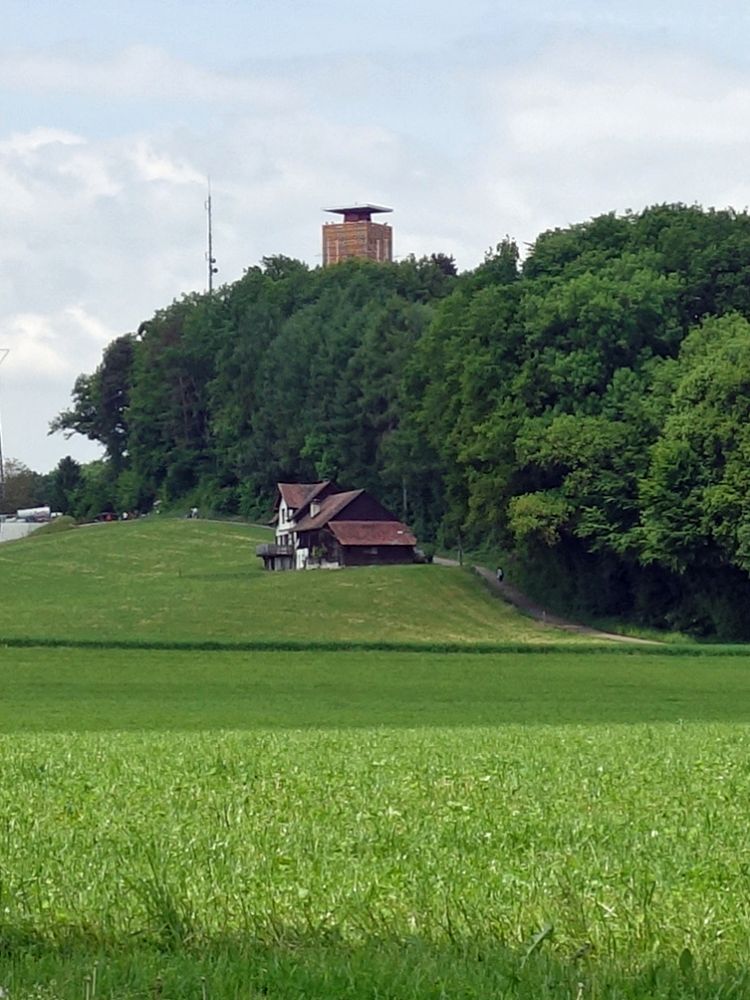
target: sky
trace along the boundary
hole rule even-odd
[[[0,415],[4,455],[46,473],[66,454],[87,462],[100,454],[94,442],[47,433],[50,420],[68,405],[75,377],[95,370],[104,346],[183,294],[206,289],[206,188],[211,177],[217,281],[232,282],[266,255],[285,254],[319,266],[322,208],[347,201],[391,205],[395,255],[452,253],[461,269],[473,267],[508,234],[523,247],[547,229],[665,201],[746,209],[750,195],[750,6],[731,0],[710,5],[689,0],[514,0],[211,0],[0,0],[0,355]]]

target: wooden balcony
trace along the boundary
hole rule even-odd
[[[294,557],[294,547],[291,545],[281,545],[274,543],[264,543],[256,546],[256,555],[261,558],[272,557],[281,557],[285,556]]]

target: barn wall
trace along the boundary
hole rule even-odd
[[[414,551],[412,546],[341,546],[341,552],[342,564],[348,566],[356,566],[413,563],[414,559]]]

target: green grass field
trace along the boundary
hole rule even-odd
[[[584,643],[511,651],[517,644],[555,639],[489,595],[469,573],[434,566],[299,574],[263,574],[254,564],[251,528],[166,521],[80,529],[0,547],[4,638],[94,640],[103,648],[0,647],[0,987],[9,1000],[96,998],[392,998],[552,998],[625,1000],[750,997],[749,941],[750,657],[743,651],[603,648]],[[307,650],[108,649],[116,641],[277,640],[289,631]],[[315,648],[315,642],[380,641],[384,634],[413,644],[411,651]],[[436,640],[467,645],[465,652],[431,652]],[[508,646],[505,653],[476,652],[478,641]]]
[[[359,640],[431,642],[581,642],[580,637],[554,633],[521,616],[491,594],[469,571],[419,565],[301,573],[266,573],[255,553],[255,544],[270,539],[270,532],[241,525],[155,519],[132,522],[101,524],[0,546],[0,574],[12,583],[0,607],[0,639],[19,636],[192,641],[211,640]]]
[[[727,990],[729,969],[747,990],[750,980],[742,968],[750,941],[748,914],[747,801],[750,794],[749,737],[730,725],[696,726],[499,727],[443,729],[229,733],[30,736],[3,740],[2,843],[4,847],[2,941],[17,959],[5,972],[5,983],[40,981],[47,968],[63,996],[81,996],[84,976],[98,960],[102,996],[149,996],[158,974],[169,981],[168,996],[200,996],[200,975],[216,996],[316,996],[440,996],[447,977],[447,996],[526,996],[535,983],[545,996],[597,996],[744,996]],[[661,978],[672,993],[640,992],[651,977]],[[722,982],[724,993],[684,992],[694,979],[696,987]],[[536,933],[553,927],[524,964]],[[692,959],[688,978],[679,965],[686,948]]]
[[[568,652],[498,655],[362,652],[210,652],[0,648],[0,733],[131,731],[189,731],[370,728],[375,727],[462,727],[525,724],[569,725],[635,723],[750,722],[750,657],[690,657],[642,655],[618,650],[584,655]]]

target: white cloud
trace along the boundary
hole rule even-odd
[[[576,45],[556,52],[543,64],[502,83],[501,92],[511,111],[507,122],[512,143],[520,153],[541,155],[560,148],[591,149],[614,143],[619,147],[675,144],[693,148],[699,143],[733,143],[750,141],[750,80],[726,72],[695,57],[650,54],[634,58],[628,51],[598,51]]]
[[[0,347],[10,351],[0,367],[0,408],[2,412],[2,434],[4,455],[16,457],[38,471],[47,472],[67,453],[85,462],[100,456],[101,449],[94,443],[78,437],[67,440],[61,435],[48,436],[49,424],[56,414],[70,405],[70,394],[75,377],[82,371],[91,371],[99,362],[102,348],[116,335],[116,331],[108,327],[78,304],[73,303],[47,314],[26,312],[0,318]]]
[[[10,350],[4,366],[5,377],[30,382],[57,381],[75,376],[80,370],[80,361],[85,359],[90,363],[97,363],[101,349],[118,334],[78,304],[70,304],[51,314],[27,312],[5,317],[0,321],[0,347]]]
[[[100,198],[117,196],[122,190],[123,184],[114,177],[111,165],[95,150],[85,148],[79,149],[72,155],[67,156],[64,162],[58,163],[57,172],[61,178],[70,178],[76,186],[76,194],[88,200],[96,200]]]
[[[236,102],[249,103],[260,109],[277,110],[295,100],[295,90],[282,79],[256,78],[247,74],[210,71],[173,57],[161,49],[140,43],[129,47],[108,58],[88,58],[50,53],[0,53],[0,88],[13,92],[47,94],[57,96],[62,94],[93,96],[100,100],[190,101],[202,104],[216,102]]]
[[[131,155],[132,161],[135,165],[142,179],[149,181],[166,181],[173,184],[204,184],[206,179],[200,172],[183,160],[177,161],[164,153],[156,150],[151,144],[143,139],[136,142]]]
[[[0,154],[22,156],[26,154],[34,154],[44,147],[59,143],[67,146],[80,144],[86,142],[82,137],[64,130],[45,127],[38,127],[24,133],[13,133],[7,138],[0,141]]]
[[[697,54],[634,50],[591,38],[587,42],[556,46],[525,66],[490,75],[485,88],[487,137],[484,166],[478,171],[479,189],[487,194],[491,217],[507,220],[504,228],[529,241],[542,229],[580,221],[604,211],[642,208],[661,201],[743,206],[750,200],[750,185],[743,166],[750,154],[750,74],[716,64]]]
[[[51,318],[37,314],[27,313],[17,315],[4,320],[0,328],[3,346],[10,350],[11,366],[6,365],[6,372],[10,367],[10,377],[17,375],[38,377],[44,379],[50,376],[54,378],[70,373],[70,368],[56,343],[57,337]]]

